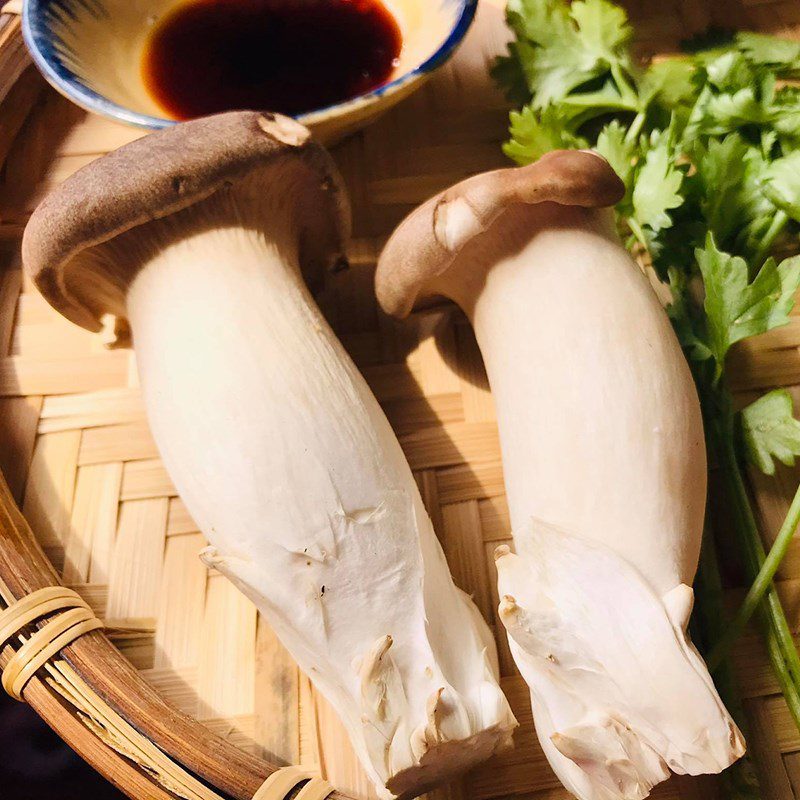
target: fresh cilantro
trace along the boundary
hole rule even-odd
[[[691,103],[696,97],[698,89],[694,79],[698,68],[692,61],[680,59],[670,59],[652,64],[642,76],[639,86],[640,106],[645,109],[655,100],[670,110],[674,107]]]
[[[715,139],[710,141],[706,150],[700,154],[698,173],[702,188],[701,208],[710,230],[718,242],[726,243],[737,230],[748,213],[750,198],[743,190],[744,178],[746,167],[745,159],[749,149],[748,145],[738,134],[731,134],[723,139]]]
[[[680,206],[684,202],[680,191],[684,176],[683,171],[677,166],[669,137],[666,133],[656,133],[651,138],[644,163],[638,173],[636,182],[632,193],[633,217],[640,227],[647,227],[656,232],[672,226],[672,220],[668,212]]]
[[[774,258],[769,258],[750,283],[747,263],[740,257],[730,255],[717,249],[712,235],[709,232],[705,247],[696,251],[697,262],[703,278],[705,293],[704,309],[707,318],[708,346],[717,364],[717,376],[721,377],[728,349],[735,343],[741,340],[787,324],[794,301],[794,294],[800,286],[800,255],[777,264]]]
[[[701,127],[702,133],[714,135],[723,135],[749,125],[762,126],[769,125],[774,119],[774,113],[770,107],[757,98],[754,87],[748,86],[732,93],[723,93],[711,96],[705,106]]]
[[[680,343],[685,349],[691,360],[699,362],[706,361],[712,358],[713,354],[706,343],[705,333],[697,329],[702,327],[703,321],[697,318],[697,314],[692,312],[692,307],[688,300],[687,286],[688,282],[686,276],[680,271],[673,268],[668,271],[668,279],[672,296],[672,301],[667,310]]]
[[[784,86],[776,92],[772,107],[773,115],[773,126],[776,134],[788,151],[795,148],[800,147],[800,87],[794,86]]]
[[[771,156],[778,140],[778,133],[774,130],[762,130],[759,142],[759,148],[763,159],[768,160]]]
[[[567,15],[564,20],[554,14],[552,22],[559,21],[548,29],[544,27],[532,35],[529,40],[517,42],[517,49],[535,108],[542,108],[564,97],[577,87],[601,75],[605,68],[591,53],[584,50],[580,40],[580,35]]]
[[[588,147],[588,141],[570,133],[554,107],[549,107],[540,112],[528,105],[519,112],[511,112],[510,117],[511,140],[504,145],[503,149],[506,155],[520,165],[524,165],[536,160],[546,153],[554,149]]]
[[[757,146],[749,148],[745,156],[743,178],[740,190],[740,202],[741,216],[739,220],[739,232],[729,246],[733,251],[744,256],[750,262],[751,270],[758,268],[763,261],[764,255],[771,246],[769,237],[780,230],[773,227],[778,217],[776,206],[771,202],[763,191],[764,177],[769,165],[769,158],[764,156],[762,148]],[[731,206],[731,217],[735,207]]]
[[[761,145],[751,145],[738,134],[734,133],[722,138],[711,138],[706,147],[698,146],[696,154],[697,172],[694,181],[698,188],[699,209],[707,230],[713,234],[718,245],[723,249],[750,259],[758,252],[764,236],[778,210],[762,190],[768,166]]]
[[[735,81],[726,91],[716,93],[708,83],[700,114],[699,130],[706,135],[723,135],[729,132],[751,128],[772,129],[788,142],[797,142],[800,135],[800,95],[796,87],[789,86],[778,89],[776,73],[762,70],[742,85]]]
[[[618,63],[626,68],[630,66],[626,48],[632,37],[633,31],[629,25],[625,11],[607,0],[575,0],[571,6],[571,15],[577,24],[581,37],[583,46],[595,55],[596,59],[609,65]]]
[[[630,69],[630,58],[626,47],[631,35],[624,12],[608,0],[577,0],[568,8],[564,3],[554,3],[549,0],[510,0],[507,13],[509,22],[518,38],[509,54],[519,62],[530,92],[534,108],[540,109],[565,97],[578,87],[600,77],[611,70],[617,72]],[[504,84],[508,88],[509,65],[506,61],[500,69]]]
[[[756,81],[756,71],[753,65],[743,54],[733,51],[727,51],[706,62],[705,67],[708,82],[716,89],[722,92],[731,91],[743,86],[747,86]]]
[[[602,130],[598,137],[595,149],[598,153],[605,157],[627,188],[625,197],[620,205],[620,209],[630,207],[638,148],[638,142],[626,139],[627,129],[616,120],[612,120]]]
[[[762,184],[763,192],[771,202],[794,220],[800,221],[800,151],[794,151],[789,154],[770,163],[764,171]]]
[[[516,34],[518,41],[528,40],[536,43],[543,36],[551,36],[557,38],[568,38],[573,32],[573,26],[570,20],[569,11],[565,3],[546,0],[508,0],[507,9],[507,18],[509,25]]]
[[[766,474],[772,476],[775,472],[775,459],[788,466],[794,466],[796,456],[800,455],[800,421],[794,418],[792,395],[785,389],[778,389],[770,392],[743,409],[741,416],[743,434],[748,460]]]
[[[769,474],[776,460],[790,463],[800,452],[800,423],[793,418],[790,397],[783,391],[770,393],[741,413],[742,437],[737,436],[733,402],[726,375],[726,356],[734,343],[787,323],[800,280],[800,256],[777,262],[773,255],[796,241],[800,226],[800,85],[786,85],[785,78],[800,78],[800,43],[758,34],[709,31],[682,54],[642,68],[630,54],[631,31],[623,8],[603,0],[508,0],[508,19],[516,38],[494,73],[522,111],[511,115],[511,139],[504,151],[519,163],[528,163],[555,147],[593,147],[606,158],[624,181],[627,193],[616,208],[623,239],[650,263],[660,279],[668,281],[673,300],[667,311],[690,363],[701,401],[708,440],[733,499],[732,530],[736,532],[741,562],[753,583],[743,604],[727,628],[712,596],[698,603],[707,640],[717,642],[709,655],[718,665],[757,607],[770,645],[770,659],[790,712],[800,730],[800,655],[792,644],[789,624],[773,586],[773,576],[800,521],[800,489],[767,558],[762,556],[762,542],[740,470],[745,456]],[[735,766],[737,778],[727,778],[736,800],[751,796],[748,767]],[[707,538],[703,551],[710,550],[712,571],[714,543]],[[711,574],[709,585],[720,584],[719,574]],[[706,578],[698,586],[699,601]]]
[[[563,99],[558,105],[558,110],[563,114],[569,117],[573,126],[579,126],[586,121],[611,112],[636,112],[639,106],[637,100],[630,95],[622,96],[613,80],[609,79],[598,90],[571,95]]]
[[[763,34],[748,32],[741,32],[735,36],[736,44],[752,63],[773,68],[784,77],[800,72],[800,42],[786,40]]]

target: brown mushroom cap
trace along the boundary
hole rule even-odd
[[[297,207],[308,211],[298,225],[300,263],[305,275],[341,261],[350,229],[349,202],[340,176],[326,150],[311,141],[309,131],[293,119],[265,112],[231,112],[186,122],[143,137],[84,167],[53,191],[35,210],[26,227],[22,247],[24,265],[45,298],[68,319],[89,330],[100,330],[104,313],[124,314],[126,290],[136,273],[121,265],[101,264],[91,256],[93,249],[134,228],[179,212],[231,187],[264,167],[288,162],[292,168],[292,191],[304,193]],[[280,170],[281,179],[286,181],[286,170]]]
[[[431,281],[446,272],[466,244],[476,236],[487,231],[509,205],[552,202],[562,205],[596,208],[614,205],[624,194],[624,185],[606,160],[592,151],[561,150],[549,153],[531,165],[488,172],[470,178],[431,198],[408,216],[395,231],[381,254],[375,279],[378,301],[385,312],[400,318],[407,316],[418,301],[426,296]]]

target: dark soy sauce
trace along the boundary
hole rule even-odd
[[[195,0],[177,8],[156,25],[144,52],[143,73],[148,90],[171,117],[182,120],[233,109],[262,109],[295,114],[331,105],[378,87],[389,79],[403,42],[397,22],[379,0]]]

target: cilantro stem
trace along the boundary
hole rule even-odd
[[[770,619],[762,604],[757,610],[756,615],[766,640],[766,647],[769,658],[782,694],[796,726],[800,730],[800,691],[793,679],[784,657],[785,652],[779,639],[770,626]]]
[[[733,642],[741,633],[757,609],[762,600],[771,587],[773,579],[788,550],[790,544],[800,521],[800,486],[796,493],[776,539],[749,590],[741,606],[723,634],[714,645],[707,658],[708,667],[713,673],[727,655]]]
[[[774,217],[770,226],[762,239],[758,249],[755,254],[751,263],[756,270],[760,269],[768,256],[777,238],[787,225],[789,218],[787,214],[781,210],[778,210]]]
[[[646,237],[642,228],[639,224],[632,216],[625,219],[628,226],[636,239],[643,248],[648,249],[648,243]]]
[[[707,521],[704,531],[699,565],[695,585],[698,602],[695,608],[694,619],[698,620],[700,637],[698,644],[706,652],[712,643],[721,638],[726,628],[725,617],[724,592],[716,550],[714,534]],[[715,683],[725,704],[739,725],[743,727],[744,717],[741,701],[736,690],[736,680],[729,661],[723,657],[720,661],[715,677]]]
[[[644,111],[640,111],[633,120],[624,138],[625,143],[631,143],[635,141],[639,135],[646,119],[646,115]]]
[[[717,557],[714,533],[707,522],[704,530],[703,543],[695,588],[698,600],[692,621],[699,627],[694,638],[700,644],[718,639],[725,629],[725,615],[723,586]],[[764,800],[750,753],[748,753],[724,772],[721,779],[728,800]],[[749,727],[742,702],[740,689],[730,659],[725,659],[720,664],[713,678],[721,698],[747,739],[749,735]]]
[[[731,400],[726,389],[721,388],[723,407],[720,420],[714,420],[720,465],[733,509],[733,527],[739,541],[745,568],[751,581],[755,581],[765,561],[766,556],[736,452],[734,433],[734,419]],[[770,580],[762,601],[758,604],[756,617],[766,641],[768,654],[782,692],[796,725],[800,730],[800,660],[791,631],[774,584]]]

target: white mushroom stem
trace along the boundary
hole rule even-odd
[[[640,800],[672,771],[691,774],[720,772],[745,752],[742,738],[720,701],[707,670],[686,634],[693,596],[691,588],[699,557],[706,491],[706,461],[699,403],[689,370],[667,318],[643,274],[616,239],[611,211],[543,204],[510,206],[491,228],[468,245],[433,288],[454,298],[470,316],[483,354],[496,405],[516,555],[504,547],[497,552],[501,618],[508,631],[512,654],[530,687],[538,735],[549,760],[565,785],[581,800]],[[451,240],[472,216],[442,205],[437,219]]]
[[[279,190],[273,203],[264,200],[251,220],[228,193],[121,236],[110,245],[116,257],[143,265],[128,293],[128,312],[150,425],[167,469],[189,510],[212,545],[203,558],[228,576],[263,612],[293,656],[342,718],[357,754],[382,798],[409,794],[473,764],[507,744],[515,722],[499,686],[496,656],[489,630],[469,598],[456,588],[402,451],[375,398],[314,304],[298,268],[296,224],[282,209]]]

